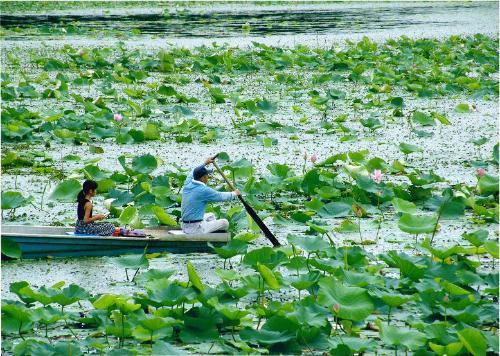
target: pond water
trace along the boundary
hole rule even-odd
[[[320,35],[346,33],[344,34],[361,33],[382,30],[398,29],[410,32],[418,28],[431,28],[462,25],[472,26],[471,20],[475,17],[466,14],[483,14],[497,7],[497,2],[463,3],[438,3],[431,2],[420,4],[399,3],[373,4],[362,3],[300,6],[244,6],[240,8],[228,7],[216,7],[209,10],[185,9],[179,11],[156,9],[132,9],[93,14],[85,12],[25,15],[21,14],[3,15],[1,26],[6,30],[17,28],[23,29],[30,28],[38,30],[28,34],[24,33],[8,32],[4,39],[22,41],[31,37],[40,38],[49,38],[60,33],[52,31],[56,27],[64,27],[68,35],[85,35],[84,27],[95,31],[108,30],[129,33],[133,30],[139,30],[141,34],[175,38],[179,37],[218,38],[239,37],[242,33],[257,36],[316,34]]]

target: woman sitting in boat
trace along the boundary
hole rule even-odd
[[[208,176],[211,172],[205,166],[213,162],[215,158],[210,156],[202,165],[195,168],[186,179],[182,192],[181,214],[182,222],[182,230],[187,234],[208,233],[220,230],[227,230],[229,223],[227,219],[216,219],[213,213],[205,214],[205,208],[208,202],[218,202],[231,200],[240,195],[240,191],[236,190],[232,192],[219,192],[207,186]]]
[[[92,217],[92,211],[93,205],[90,199],[96,195],[98,184],[92,180],[86,180],[83,184],[82,190],[78,193],[77,200],[78,203],[77,210],[78,219],[76,223],[75,232],[77,234],[109,236],[111,236],[116,230],[115,226],[111,223],[103,222],[105,223],[97,223],[94,221],[103,220],[107,217],[103,214],[98,214]]]

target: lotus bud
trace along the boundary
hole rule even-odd
[[[417,67],[415,63],[412,64],[413,69],[417,69],[415,68]]]
[[[317,156],[318,155],[314,154],[312,155],[311,155],[310,159],[313,164],[317,161]]]
[[[337,303],[333,305],[333,308],[332,308],[335,314],[338,314],[340,310],[340,305]]]
[[[486,173],[485,169],[483,168],[478,168],[476,172],[476,173],[479,177],[483,177]]]
[[[307,152],[304,152],[303,159],[306,161],[308,158]]]
[[[443,298],[444,303],[449,303],[449,298],[448,294],[445,294]]]

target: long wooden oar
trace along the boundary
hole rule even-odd
[[[260,218],[252,207],[245,201],[241,195],[238,195],[238,197],[248,213],[259,227],[262,231],[267,239],[271,241],[274,247],[281,246],[278,240],[268,228]],[[235,188],[232,184],[224,174],[215,161],[214,160],[213,164],[216,169],[223,178],[233,192]]]

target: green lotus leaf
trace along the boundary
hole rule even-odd
[[[11,258],[20,258],[22,253],[21,249],[18,243],[11,239],[10,238],[2,237],[1,242],[1,252],[2,254]]]
[[[396,197],[392,199],[392,203],[396,212],[401,213],[403,213],[412,214],[416,212],[416,205],[413,203]]]
[[[210,246],[220,257],[224,259],[228,259],[240,254],[245,254],[247,249],[248,244],[241,240],[233,238],[230,242],[225,245],[221,247],[216,247],[208,241],[208,246]]]
[[[131,206],[127,206],[122,212],[120,215],[119,220],[122,224],[126,225],[130,225],[132,222],[137,216],[137,210],[135,207]]]
[[[437,217],[434,215],[429,216],[427,215],[415,215],[404,213],[400,218],[398,222],[398,227],[403,231],[411,234],[432,233],[436,227],[437,221]]]
[[[256,268],[266,283],[271,289],[278,290],[280,289],[280,285],[276,277],[272,271],[272,270],[265,266],[257,262]]]
[[[398,326],[388,325],[383,325],[378,321],[380,337],[382,341],[388,345],[397,346],[402,346],[409,350],[415,350],[421,347],[426,344],[427,340],[426,335],[416,330],[413,330]]]
[[[78,180],[74,179],[70,179],[62,182],[58,184],[50,196],[50,200],[55,200],[69,202],[75,202],[78,194],[82,188],[81,184]]]
[[[202,292],[205,288],[205,287],[202,283],[200,278],[196,270],[192,264],[190,263],[192,262],[187,262],[187,268],[189,279],[189,280],[196,289],[200,292]]]
[[[157,161],[155,157],[149,154],[146,154],[146,155],[135,157],[132,162],[132,169],[137,172],[145,174],[149,174],[150,173],[156,169],[158,165]]]
[[[462,343],[465,347],[472,355],[477,356],[482,356],[486,355],[487,347],[487,343],[485,338],[481,331],[473,328],[466,328],[457,332],[459,338]]]
[[[338,304],[339,310],[337,314],[339,318],[357,321],[362,321],[372,313],[374,309],[374,305],[366,290],[363,288],[347,286],[332,277],[323,277],[319,282],[318,302],[332,311],[333,306]]]

